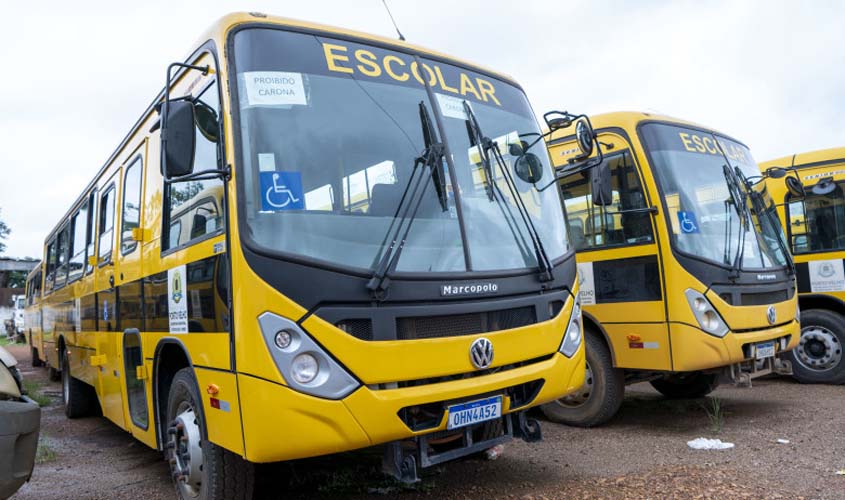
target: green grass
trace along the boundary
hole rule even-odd
[[[724,407],[719,397],[708,397],[702,405],[708,417],[711,426],[711,430],[715,433],[721,432],[724,426],[725,414]]]
[[[1,337],[0,338],[0,346],[2,346],[11,345],[15,343],[13,338],[11,338],[7,336],[3,336]]]
[[[44,407],[53,402],[51,397],[41,393],[42,384],[39,383],[32,380],[24,380],[23,385],[28,397],[35,401],[39,406]]]
[[[37,464],[41,464],[49,462],[55,460],[57,456],[56,452],[52,448],[49,439],[45,436],[41,434],[37,448],[35,461]]]

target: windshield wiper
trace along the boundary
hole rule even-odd
[[[731,265],[730,277],[734,279],[738,278],[744,253],[745,240],[749,222],[747,218],[748,216],[748,210],[745,198],[740,187],[736,174],[727,163],[723,167],[723,172],[727,185],[730,197],[733,201],[739,220],[739,226],[737,246],[737,252]]]
[[[764,217],[773,231],[776,231],[780,224],[779,220],[766,207],[762,199],[761,193],[754,189],[753,185],[740,169],[736,168],[736,174],[740,181],[743,188],[747,192],[752,204],[753,210],[762,227]],[[775,238],[783,256],[789,275],[794,276],[796,272],[792,258],[785,241],[781,234],[777,234]]]
[[[415,159],[414,166],[382,243],[383,249],[388,238],[393,234],[390,244],[382,254],[366,286],[377,300],[383,298],[390,284],[388,276],[396,266],[400,255],[403,249],[412,224],[430,183],[425,180],[433,181],[440,204],[444,212],[448,210],[448,202],[443,164],[445,149],[444,144],[436,140],[436,133],[424,102],[420,102],[419,109],[425,147],[421,155]],[[429,175],[426,179],[425,167],[429,167]]]
[[[468,130],[479,152],[487,180],[488,196],[492,202],[496,200],[496,191],[501,199],[501,203],[507,205],[507,201],[496,183],[491,161],[488,153],[492,151],[492,155],[502,173],[511,196],[514,201],[531,240],[540,272],[540,281],[551,281],[553,277],[553,266],[543,246],[542,241],[534,225],[530,215],[502,156],[497,144],[483,134],[477,119],[468,102],[464,99],[463,104],[467,118],[466,122]]]

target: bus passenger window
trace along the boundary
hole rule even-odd
[[[634,164],[628,151],[606,156],[604,162],[610,166],[613,202],[610,206],[597,206],[592,203],[591,185],[589,171],[574,174],[563,179],[559,185],[565,202],[572,241],[577,250],[602,247],[621,246],[653,242],[650,214],[646,210],[645,196]]]
[[[70,248],[70,255],[71,253],[68,280],[69,282],[78,279],[82,274],[86,265],[85,261],[86,247],[86,237],[88,221],[88,203],[86,202],[76,213],[72,218],[71,229],[72,238]]]
[[[137,243],[132,236],[132,229],[140,227],[141,178],[142,176],[142,161],[140,157],[127,168],[124,180],[124,188],[122,214],[121,241],[121,254],[127,254],[132,252],[137,247]]]
[[[110,261],[113,243],[115,202],[114,197],[115,192],[114,185],[111,185],[102,196],[100,201],[99,230],[99,263],[102,264]]]
[[[55,260],[56,256],[55,247],[55,237],[47,244],[46,261],[45,289],[49,291],[53,289],[55,278]]]
[[[167,241],[162,241],[162,251],[179,247],[212,234],[218,234],[223,228],[223,214],[222,210],[223,186],[221,179],[204,179],[168,184],[165,189],[169,198],[169,210],[167,222],[169,228]],[[194,162],[194,171],[218,169],[218,143],[212,135],[198,127],[195,131],[196,137],[196,146]],[[218,114],[219,110],[218,84],[214,82],[200,94],[197,100]]]
[[[69,238],[69,226],[67,223],[59,233],[57,240],[56,271],[54,286],[57,288],[63,286],[66,282],[67,278],[68,266]]]

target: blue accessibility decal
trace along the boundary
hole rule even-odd
[[[684,211],[678,211],[677,216],[679,221],[681,232],[687,234],[696,233],[700,233],[699,228],[697,222],[696,217],[694,212]]]
[[[305,204],[301,176],[301,172],[260,172],[260,185],[262,196],[262,211],[277,211],[284,210],[305,209]]]

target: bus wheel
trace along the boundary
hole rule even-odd
[[[659,392],[668,398],[675,399],[693,399],[703,397],[710,393],[719,386],[717,374],[706,374],[698,372],[688,374],[674,375],[664,378],[651,381],[650,384]]]
[[[52,366],[48,366],[48,377],[50,381],[59,381],[61,378],[61,371],[56,369]]]
[[[179,497],[184,500],[249,499],[253,497],[255,476],[254,465],[237,455],[208,441],[196,379],[191,368],[184,368],[175,374],[170,390],[167,407],[167,432],[165,440],[165,456],[170,464],[172,477]]]
[[[802,383],[827,383],[840,384],[845,382],[845,364],[843,360],[843,345],[845,341],[845,318],[841,315],[831,311],[816,309],[802,311],[801,318],[801,338],[798,346],[786,354],[793,364],[793,378]]]
[[[43,361],[39,358],[38,351],[34,346],[31,346],[31,366],[34,367],[38,367],[43,366]]]
[[[62,398],[65,409],[66,416],[71,419],[89,416],[95,413],[95,408],[97,407],[96,394],[93,387],[73,377],[70,373],[70,368],[66,351],[63,349],[61,365]]]
[[[605,423],[615,415],[623,400],[625,387],[623,371],[613,367],[611,354],[603,341],[588,331],[585,337],[586,362],[585,384],[576,392],[541,407],[544,414],[551,421],[579,427],[592,427]]]

